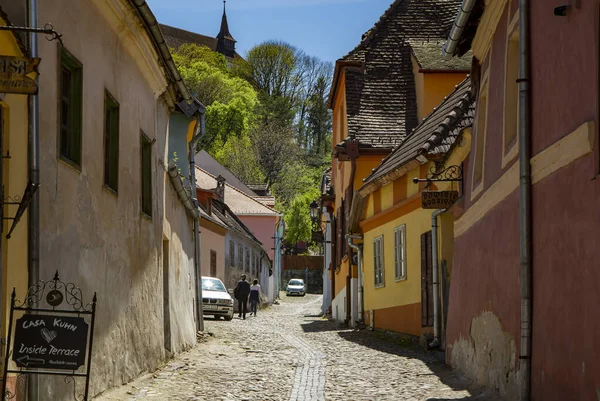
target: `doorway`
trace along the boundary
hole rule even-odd
[[[433,277],[432,254],[432,232],[430,231],[421,235],[421,291],[422,327],[428,327],[433,326],[434,318],[433,309]]]

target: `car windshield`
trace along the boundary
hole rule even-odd
[[[304,284],[303,281],[299,280],[290,280],[289,285],[296,286],[302,286]]]
[[[202,281],[202,290],[206,291],[210,291],[227,292],[227,291],[222,282],[218,279],[203,278]]]

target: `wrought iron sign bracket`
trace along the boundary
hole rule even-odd
[[[30,204],[36,191],[39,189],[40,184],[35,184],[30,181],[27,185],[25,190],[22,196],[4,197],[3,188],[0,194],[0,215],[3,220],[13,220],[10,230],[5,238],[10,239],[13,231]],[[14,217],[4,217],[4,205],[19,205]]]
[[[52,41],[57,40],[63,46],[62,37],[63,35],[55,31],[53,26],[49,23],[46,23],[43,28],[22,27],[12,26],[0,26],[0,31],[10,31],[21,32],[36,33],[45,34],[48,41]]]
[[[426,178],[419,178],[417,177],[413,178],[413,183],[417,184],[421,182],[425,182],[429,183],[434,182],[463,182],[463,176],[462,167],[457,165],[453,165],[443,169],[440,169],[435,166],[431,168],[429,173],[426,176]]]

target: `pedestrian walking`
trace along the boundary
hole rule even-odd
[[[251,308],[250,312],[254,314],[254,316],[256,316],[257,310],[260,300],[261,288],[259,284],[258,285],[258,280],[254,279],[253,284],[250,288],[250,302]]]
[[[243,319],[246,319],[248,297],[250,293],[250,287],[251,289],[250,283],[246,281],[246,276],[247,275],[243,274],[234,291],[234,295],[238,301],[239,308],[239,312],[238,317],[243,317]]]

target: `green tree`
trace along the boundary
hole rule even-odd
[[[216,146],[223,146],[231,136],[239,137],[248,133],[255,119],[255,110],[258,104],[258,98],[256,90],[245,80],[239,77],[231,75],[226,66],[225,58],[220,54],[212,51],[206,47],[193,44],[187,44],[181,46],[178,50],[173,52],[173,58],[181,74],[192,94],[196,97],[207,107],[206,118],[206,136],[200,145],[212,152]]]
[[[285,220],[287,228],[286,238],[287,242],[296,246],[300,242],[308,242],[311,240],[312,226],[309,209],[311,202],[319,197],[319,192],[317,188],[313,188],[313,189],[303,194],[296,197],[291,201],[290,205],[285,214]]]

